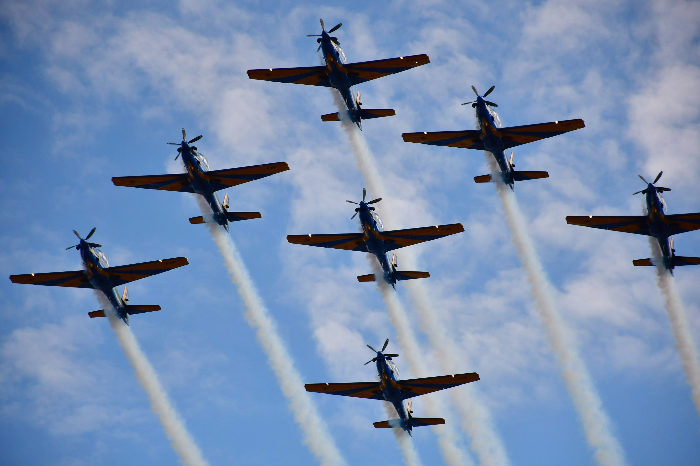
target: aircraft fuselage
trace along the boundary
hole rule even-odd
[[[341,47],[333,42],[330,35],[324,30],[321,35],[321,47],[330,83],[332,87],[338,90],[346,105],[350,119],[354,123],[361,129],[360,105],[356,97],[351,90],[352,85],[348,75],[348,71],[344,66],[346,62],[345,55]]]
[[[412,430],[412,426],[409,420],[411,415],[405,405],[403,395],[398,385],[399,375],[397,367],[390,361],[386,358],[382,352],[377,352],[376,366],[381,383],[382,397],[393,405],[400,419],[401,427],[411,435]]]
[[[481,96],[477,96],[475,105],[476,115],[481,133],[481,138],[483,142],[485,150],[491,153],[494,157],[501,171],[501,176],[504,182],[509,185],[511,189],[514,189],[513,167],[511,165],[504,152],[505,148],[504,144],[498,133],[498,126],[491,111],[487,107],[487,105]]]
[[[359,218],[365,235],[364,239],[368,251],[376,256],[384,272],[383,276],[384,280],[395,288],[397,282],[394,271],[394,267],[389,260],[384,242],[378,235],[383,229],[381,221],[376,213],[373,214],[374,208],[369,206],[364,202],[360,202],[359,213]]]
[[[81,239],[79,246],[79,250],[86,272],[90,284],[105,295],[111,303],[119,318],[129,325],[129,317],[126,311],[125,304],[118,292],[117,288],[112,286],[110,279],[104,269],[110,266],[104,253],[89,246],[85,240]],[[108,309],[104,311],[110,312]]]
[[[673,258],[674,252],[670,238],[670,231],[666,217],[666,204],[657,190],[652,184],[648,184],[646,191],[646,204],[647,208],[649,229],[651,236],[655,237],[658,243],[662,253],[663,266],[672,273],[673,269]]]

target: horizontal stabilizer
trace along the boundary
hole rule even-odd
[[[695,257],[674,256],[673,259],[673,265],[675,266],[698,265],[700,265],[700,258],[696,257]]]
[[[401,425],[401,421],[398,419],[394,419],[390,420],[374,422],[373,424],[375,428],[398,428],[402,427]]]
[[[366,274],[368,275],[357,276],[358,282],[373,282],[377,279],[376,278],[374,274]]]
[[[93,311],[88,313],[89,317],[91,318],[102,317],[106,317],[105,312],[105,310],[104,310],[100,309],[102,310]]]
[[[144,313],[158,311],[162,308],[158,305],[126,305],[125,308],[127,314],[131,315]]]
[[[394,116],[396,114],[395,110],[391,109],[360,109],[360,115],[361,119],[365,120],[370,119],[390,116]]]
[[[429,278],[430,276],[429,272],[411,271],[395,271],[395,277],[398,281],[415,279],[424,278]]]
[[[412,427],[418,427],[432,425],[438,425],[445,424],[445,420],[441,418],[416,418],[414,417],[410,419]]]
[[[261,213],[257,212],[226,212],[226,215],[229,222],[246,220],[250,219],[261,218]]]
[[[522,181],[531,180],[535,179],[548,178],[549,176],[548,172],[544,171],[513,171],[513,177],[514,181]]]
[[[193,217],[189,219],[189,222],[192,224],[201,224],[205,223],[203,216],[199,216],[197,217]]]
[[[486,183],[491,182],[492,178],[492,176],[490,175],[483,175],[479,176],[475,176],[473,180],[477,183]]]
[[[336,112],[336,113],[322,115],[321,117],[322,121],[340,121],[339,115],[340,114]]]
[[[636,266],[653,266],[654,264],[652,263],[650,258],[644,258],[646,259],[641,259],[633,260],[633,265]]]

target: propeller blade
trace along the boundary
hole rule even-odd
[[[368,344],[367,343],[367,347],[372,350],[372,351],[376,353],[377,352],[379,352],[373,348],[373,347]]]
[[[385,354],[385,356],[386,358],[390,358],[399,357],[399,354]]]
[[[179,151],[175,159],[173,160],[177,160],[180,155],[180,153]]]
[[[670,190],[672,189],[668,188],[662,187],[658,187],[656,188],[658,192],[672,191]]]
[[[96,229],[96,227],[92,229],[85,239],[86,241],[95,233]]]
[[[364,365],[366,365],[372,362],[375,362],[377,358],[375,358],[371,359],[372,360],[366,362]]]
[[[180,146],[181,145],[180,143],[176,143],[169,142],[165,144],[174,145]]]
[[[640,193],[643,191],[638,191],[634,193],[632,194],[635,195]]]
[[[463,103],[460,105],[464,105],[473,104],[476,102],[472,101],[470,102]]]
[[[654,184],[659,180],[663,173],[663,171],[660,171],[656,178],[655,179],[652,184]]]
[[[101,248],[102,246],[102,245],[95,243],[87,243],[90,247]]]
[[[375,199],[367,203],[369,206],[369,204],[373,204],[381,201],[382,199],[383,198],[378,198],[376,199]]]
[[[384,352],[384,351],[388,345],[389,341],[389,338],[387,338],[383,346],[381,351]]]
[[[196,137],[189,141],[188,140],[188,144],[191,144],[199,140],[204,136],[202,135],[200,135]]]
[[[638,175],[639,177],[644,183],[649,184],[641,175]]]
[[[322,27],[322,28],[325,32],[325,27],[324,22],[321,18],[320,20],[320,23]]]
[[[75,248],[78,249],[78,246],[71,246],[65,249],[68,250]]]
[[[355,214],[351,217],[351,220],[355,218],[357,216],[358,212],[356,210]]]
[[[342,25],[342,23],[340,23],[338,24],[328,31],[329,34],[335,31],[341,27]]]
[[[482,97],[484,97],[484,98],[490,94],[495,88],[495,84],[494,86],[490,86],[492,87],[488,89]]]
[[[363,202],[365,201],[366,195],[366,190],[367,189],[363,188]]]
[[[306,37],[319,37],[322,35],[306,35]]]
[[[499,106],[495,103],[489,101],[485,101],[486,104],[492,107],[497,107]]]
[[[76,230],[73,230],[74,234],[80,239],[82,240],[82,239]]]
[[[183,141],[186,140],[186,133],[185,128],[182,128]]]
[[[474,86],[472,85],[471,87],[474,92],[477,96],[479,96],[478,92]]]
[[[358,203],[353,201],[347,200],[345,201],[348,203],[355,204],[359,204]]]
[[[317,47],[317,52],[320,51],[321,45],[319,45],[318,49]]]

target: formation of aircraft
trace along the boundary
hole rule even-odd
[[[273,163],[237,168],[218,170],[210,170],[207,160],[192,144],[202,138],[202,134],[188,141],[184,127],[182,131],[182,143],[166,143],[172,145],[178,145],[176,160],[180,157],[187,172],[183,174],[175,174],[140,176],[113,177],[112,182],[117,186],[121,186],[160,190],[194,193],[202,195],[212,210],[212,215],[208,217],[200,216],[189,218],[191,224],[200,224],[208,222],[215,222],[229,230],[229,222],[247,220],[261,217],[260,212],[229,212],[229,194],[225,194],[223,203],[218,199],[217,191],[242,184],[288,170],[290,166],[285,162]]]
[[[373,423],[375,428],[401,428],[411,435],[413,427],[444,424],[445,420],[441,418],[423,418],[413,417],[412,398],[418,396],[480,380],[479,373],[468,373],[424,378],[401,380],[398,369],[391,359],[398,357],[398,354],[385,354],[384,352],[389,342],[388,338],[379,352],[369,345],[366,345],[376,353],[375,357],[366,363],[375,362],[380,381],[368,382],[344,383],[318,383],[305,385],[306,391],[319,393],[387,401],[393,405],[400,419],[381,421]]]
[[[326,234],[290,235],[286,237],[289,243],[372,253],[376,256],[384,272],[384,280],[395,288],[397,281],[424,278],[431,276],[428,272],[408,271],[400,271],[396,269],[397,265],[396,254],[394,253],[391,263],[388,258],[387,253],[400,248],[463,232],[464,228],[462,224],[453,224],[411,229],[384,231],[381,220],[372,205],[382,200],[379,198],[366,202],[366,189],[363,187],[363,199],[358,203],[350,200],[346,202],[359,205],[351,219],[358,215],[364,233]],[[371,282],[376,280],[374,273],[356,277],[361,282]]]
[[[640,175],[639,176],[648,187],[633,194],[643,193],[646,197],[646,204],[647,216],[567,216],[565,221],[569,224],[650,236],[656,238],[662,254],[663,266],[672,274],[675,267],[689,265],[700,265],[700,258],[679,256],[675,255],[675,250],[671,236],[700,229],[700,213],[666,215],[667,207],[661,193],[672,189],[668,188],[655,186],[664,172],[660,172],[651,184]],[[649,258],[633,260],[633,266],[648,266],[657,265]]]
[[[542,139],[551,137],[585,127],[584,121],[580,119],[560,121],[538,124],[501,128],[499,116],[490,108],[498,105],[485,99],[496,87],[492,86],[482,97],[473,85],[472,89],[477,96],[475,101],[462,104],[472,106],[475,110],[478,124],[477,130],[403,133],[403,141],[408,142],[488,151],[493,155],[501,171],[501,179],[513,190],[515,182],[549,177],[549,173],[545,171],[514,171],[513,151],[508,159],[504,151],[517,146]],[[492,181],[491,175],[474,176],[475,183],[486,183]]]
[[[102,246],[88,241],[97,229],[93,228],[84,240],[74,229],[73,231],[80,241],[77,245],[68,247],[67,250],[75,248],[79,250],[85,270],[44,273],[35,273],[19,275],[10,275],[12,283],[96,289],[103,293],[109,300],[118,316],[128,325],[130,315],[156,311],[162,308],[158,305],[130,305],[126,285],[120,297],[117,287],[149,276],[158,274],[189,264],[187,258],[179,257],[120,266],[110,267],[105,254],[99,250]],[[89,312],[91,318],[106,316],[105,309]]]
[[[291,68],[263,69],[247,70],[250,79],[328,87],[334,88],[339,92],[347,107],[347,113],[350,120],[362,129],[361,121],[364,120],[395,115],[395,111],[391,109],[363,109],[359,90],[356,95],[352,92],[351,87],[358,84],[400,72],[429,63],[429,57],[425,54],[364,62],[352,63],[346,63],[346,58],[337,38],[330,35],[341,27],[341,22],[326,32],[324,22],[320,19],[322,30],[320,35],[308,35],[308,37],[318,37],[319,48],[322,52],[325,65],[321,66]],[[337,112],[321,116],[323,121],[338,121],[343,118]]]

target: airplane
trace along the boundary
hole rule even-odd
[[[401,428],[412,436],[412,427],[444,424],[445,420],[441,418],[420,418],[412,416],[412,398],[418,396],[480,380],[479,373],[468,373],[415,379],[401,380],[398,369],[391,359],[398,357],[398,354],[385,354],[384,352],[389,342],[388,338],[380,351],[375,350],[371,345],[366,345],[376,353],[375,357],[366,363],[375,362],[380,381],[371,382],[347,383],[324,383],[306,384],[305,388],[308,392],[312,392],[388,401],[393,405],[400,419],[373,422],[374,428]]]
[[[118,317],[128,325],[130,315],[162,310],[159,305],[134,305],[130,304],[126,285],[120,297],[117,287],[127,283],[189,264],[187,258],[179,257],[127,265],[110,267],[105,254],[99,250],[102,246],[88,241],[97,229],[93,228],[84,240],[77,231],[72,230],[79,239],[79,244],[75,246],[70,246],[66,250],[75,248],[79,251],[85,270],[45,273],[35,273],[19,275],[10,275],[12,283],[83,288],[91,288],[101,291],[110,301]],[[88,312],[90,318],[106,316],[105,309]]]
[[[477,97],[475,101],[462,104],[466,105],[471,104],[476,113],[477,123],[477,130],[458,131],[402,133],[403,141],[408,142],[489,151],[494,157],[501,171],[501,180],[513,190],[515,181],[522,181],[550,177],[547,171],[515,171],[514,156],[512,151],[508,160],[504,151],[513,147],[538,140],[555,136],[585,127],[584,121],[580,119],[560,121],[538,124],[502,128],[499,116],[491,109],[499,105],[484,99],[495,89],[494,85],[481,97],[475,87],[471,86]],[[482,175],[474,177],[475,183],[486,183],[492,181],[492,175]]]
[[[363,187],[363,199],[359,203],[349,200],[345,202],[359,205],[351,219],[358,215],[363,229],[363,233],[290,235],[286,237],[289,243],[372,253],[376,256],[384,272],[384,280],[395,288],[397,281],[424,278],[431,276],[428,272],[410,271],[398,271],[395,252],[390,263],[386,254],[393,250],[450,235],[463,232],[464,228],[461,223],[403,230],[383,231],[383,226],[380,218],[371,205],[380,202],[381,198],[366,202],[366,189]],[[374,282],[376,278],[374,274],[357,276],[358,282]]]
[[[650,236],[655,237],[661,250],[663,266],[672,274],[675,266],[700,265],[700,258],[692,257],[676,256],[672,236],[678,234],[700,229],[700,213],[666,215],[667,208],[665,200],[661,196],[661,192],[672,191],[668,188],[655,186],[662,175],[662,170],[652,183],[647,182],[642,176],[638,175],[648,187],[633,194],[645,193],[647,216],[567,216],[565,221],[569,224]],[[655,265],[650,258],[633,260],[633,266],[650,266]]]
[[[213,211],[212,216],[199,216],[188,219],[192,225],[213,222],[217,223],[229,231],[229,222],[261,218],[260,212],[229,212],[229,199],[226,193],[223,203],[218,199],[217,191],[289,170],[288,164],[283,162],[220,170],[209,170],[208,160],[191,144],[201,139],[202,134],[188,141],[184,127],[182,133],[183,139],[181,143],[166,143],[172,145],[178,145],[176,160],[180,157],[188,173],[145,176],[112,177],[112,182],[117,186],[195,193],[203,196]]]
[[[362,109],[360,90],[355,97],[350,88],[355,85],[430,63],[429,56],[425,54],[371,61],[346,64],[346,58],[337,38],[329,35],[342,26],[341,22],[326,32],[324,22],[320,19],[322,30],[320,35],[310,35],[306,37],[318,37],[317,42],[320,44],[318,50],[322,50],[325,65],[310,67],[247,70],[250,79],[330,87],[338,90],[347,107],[347,113],[350,120],[362,129],[361,121],[369,119],[396,115],[392,109]],[[321,116],[322,121],[338,121],[343,119],[338,112]]]

